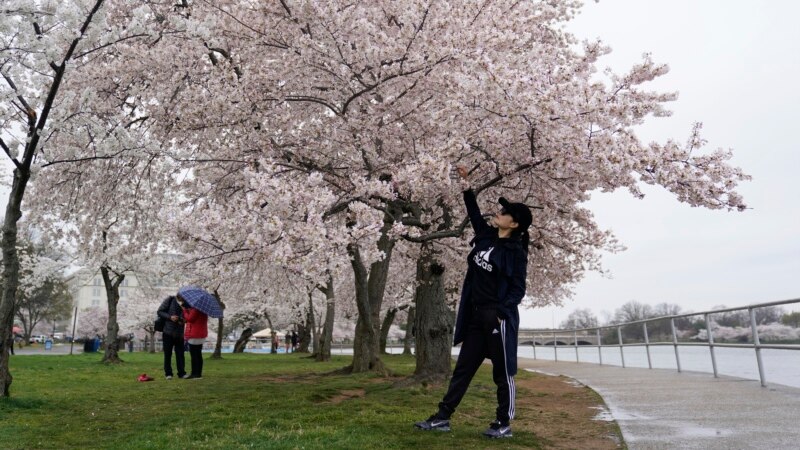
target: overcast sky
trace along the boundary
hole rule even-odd
[[[679,99],[671,104],[672,117],[651,119],[638,133],[644,142],[672,137],[684,143],[693,122],[702,121],[709,148],[732,148],[734,153],[733,163],[754,178],[739,187],[750,209],[743,213],[705,210],[678,203],[671,195],[657,188],[645,189],[646,198],[638,201],[625,192],[595,194],[588,204],[601,227],[611,230],[629,250],[604,257],[604,266],[613,273],[613,280],[591,273],[574,288],[575,298],[562,306],[523,311],[522,327],[556,327],[576,308],[590,308],[601,318],[631,300],[653,305],[664,302],[677,304],[685,311],[703,311],[718,305],[738,306],[800,297],[800,203],[797,173],[800,169],[798,146],[800,123],[800,2],[778,1],[600,0],[587,2],[580,16],[566,28],[581,38],[600,38],[615,51],[599,63],[601,67],[608,66],[621,73],[640,60],[642,53],[651,52],[654,61],[670,65],[670,73],[650,85],[660,90],[679,91]]]

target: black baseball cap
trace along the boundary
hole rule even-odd
[[[532,215],[528,206],[522,203],[511,203],[505,197],[500,197],[498,201],[503,208],[504,212],[510,215],[518,225],[519,231],[526,231],[532,223]]]

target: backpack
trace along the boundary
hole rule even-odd
[[[167,320],[160,316],[155,320],[154,325],[154,330],[157,332],[163,332],[166,321]]]
[[[157,314],[157,317],[154,323],[154,331],[159,332],[163,332],[165,327],[166,319],[162,317]],[[171,299],[168,309],[172,306],[172,302],[175,299]]]

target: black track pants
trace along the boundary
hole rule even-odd
[[[191,361],[191,375],[197,377],[202,377],[203,361],[202,352],[203,344],[193,345],[195,344],[189,344],[189,349]]]
[[[164,371],[166,376],[173,376],[173,373],[171,364],[173,349],[176,355],[177,375],[179,377],[183,377],[185,373],[184,340],[182,334],[176,337],[169,333],[163,333],[163,340],[164,364]]]
[[[508,375],[506,368],[506,359],[504,342],[505,330],[505,321],[498,321],[496,310],[492,309],[472,309],[465,336],[448,390],[439,406],[439,415],[449,418],[461,401],[474,375],[486,357],[491,359],[493,367],[493,378],[497,388],[497,396],[498,406],[496,412],[496,418],[503,423],[508,423],[514,416],[515,387],[513,377]]]

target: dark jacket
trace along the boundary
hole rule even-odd
[[[158,316],[166,319],[166,324],[165,322],[163,333],[172,335],[173,337],[183,339],[184,329],[183,312],[174,296],[169,296],[161,304],[157,311]],[[171,315],[178,316],[179,320],[177,323],[170,320]]]
[[[519,312],[518,307],[525,294],[525,285],[527,273],[527,249],[524,248],[520,239],[499,239],[497,230],[486,223],[481,214],[475,195],[472,190],[464,191],[464,199],[468,215],[476,235],[471,244],[478,244],[484,240],[490,240],[495,243],[494,255],[499,264],[501,276],[498,281],[497,297],[498,301],[497,310],[499,318],[506,320],[505,334],[504,338],[506,355],[506,368],[509,375],[514,376],[517,371],[517,349],[519,322]],[[454,346],[464,341],[467,325],[472,314],[471,295],[472,284],[474,276],[472,269],[468,268],[463,285],[458,311],[454,335]],[[468,259],[473,256],[471,251]]]

